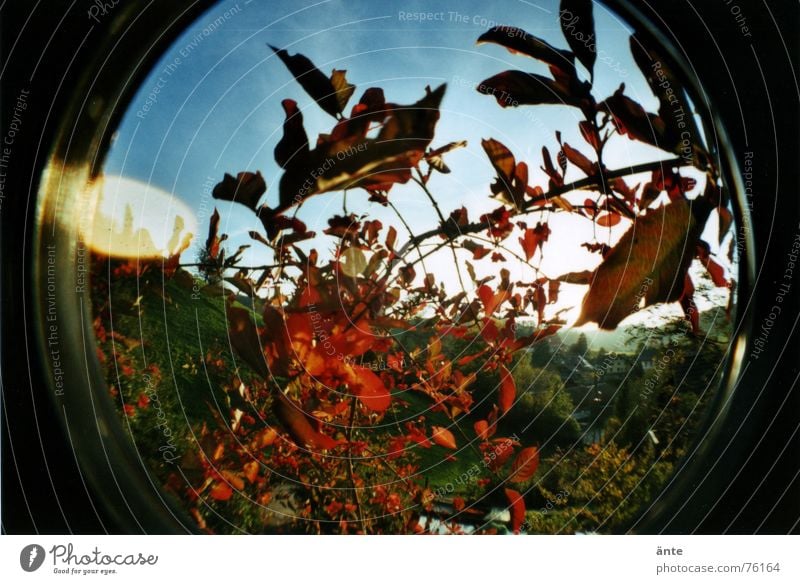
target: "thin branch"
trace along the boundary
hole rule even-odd
[[[349,480],[353,488],[354,500],[356,508],[356,513],[358,520],[363,530],[367,529],[363,515],[362,508],[358,489],[355,483],[355,478],[353,464],[352,453],[348,449],[348,470]],[[351,410],[350,417],[347,429],[346,438],[349,445],[352,441],[354,429],[355,421],[355,417],[357,409],[357,397],[353,396],[350,403]]]
[[[411,246],[416,246],[421,242],[432,237],[443,235],[451,239],[463,235],[479,232],[490,227],[489,222],[478,222],[459,227],[458,233],[451,233],[447,226],[441,226],[422,233],[412,238],[398,251],[397,256],[402,257]],[[523,214],[536,211],[536,204],[573,191],[599,186],[600,176],[591,176],[580,180],[555,188],[544,194],[528,200],[519,214]],[[631,175],[660,169],[665,167],[686,166],[693,163],[682,158],[675,158],[670,160],[651,162],[605,172],[602,178],[606,183],[611,180]]]

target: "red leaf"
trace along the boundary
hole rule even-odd
[[[560,286],[560,282],[557,280],[548,280],[548,304],[554,304],[558,302],[558,297]]]
[[[462,247],[473,253],[473,259],[477,260],[481,259],[491,252],[490,250],[475,242],[471,240],[467,240],[463,242]]]
[[[237,202],[246,206],[255,212],[257,209],[257,204],[262,195],[266,192],[267,188],[266,184],[260,172],[239,172],[236,178],[226,173],[222,181],[215,186],[212,193],[213,198],[230,201]]]
[[[600,143],[599,135],[594,127],[591,122],[585,120],[578,123],[582,136],[596,151]]]
[[[724,276],[724,268],[714,260],[709,257],[704,263],[705,266],[714,284],[719,287],[727,287],[728,283],[727,279]]]
[[[438,426],[431,426],[432,433],[431,440],[436,444],[445,448],[456,450],[457,446],[454,435],[448,429]]]
[[[591,162],[588,158],[579,151],[565,143],[562,146],[563,151],[569,161],[576,166],[582,171],[589,176],[595,174],[595,164]]]
[[[509,480],[513,482],[519,483],[528,481],[535,473],[539,464],[539,452],[537,447],[529,447],[520,451],[514,460]]]
[[[502,290],[496,294],[488,285],[483,284],[478,290],[478,295],[484,306],[485,313],[487,318],[491,316],[499,306],[509,298],[510,294],[508,290]]]
[[[519,239],[526,257],[527,262],[531,260],[535,253],[536,249],[539,245],[539,239],[532,227],[525,230],[523,237]]]
[[[312,425],[304,411],[288,397],[282,393],[278,392],[273,403],[273,410],[280,421],[299,445],[319,449],[330,449],[342,443],[316,430]]]
[[[617,225],[621,220],[621,216],[617,213],[605,213],[597,218],[597,224],[604,227],[611,227]]]
[[[516,534],[518,534],[525,518],[525,503],[520,493],[512,489],[505,489],[505,495],[509,503],[509,509],[511,516],[511,525],[512,531]]]
[[[513,377],[505,366],[501,364],[500,368],[501,379],[498,398],[498,402],[501,412],[505,414],[512,406],[516,397],[516,385]]]
[[[488,422],[485,420],[480,420],[474,423],[474,429],[478,437],[482,440],[487,440],[490,436],[490,428]]]
[[[251,484],[255,482],[258,477],[260,464],[258,461],[254,460],[244,465],[244,474],[247,479]]]
[[[358,396],[359,400],[369,409],[376,412],[383,412],[388,408],[391,402],[391,396],[389,391],[378,376],[370,369],[360,368],[349,368],[353,372],[349,377],[349,383],[354,394]]]
[[[225,501],[231,498],[233,491],[231,487],[226,483],[222,481],[217,481],[213,488],[210,490],[209,494],[212,499],[220,501]]]
[[[509,438],[496,438],[491,445],[484,445],[484,463],[491,471],[496,471],[502,467],[510,458],[513,454],[514,450],[514,446],[519,443]]]
[[[589,274],[590,289],[584,299],[581,314],[575,324],[580,325],[589,322],[597,322],[602,329],[614,329],[624,319],[637,311],[642,303],[646,307],[657,303],[676,302],[681,295],[683,277],[695,254],[697,238],[702,228],[692,214],[689,204],[683,200],[678,200],[637,218],[604,259],[593,275]],[[580,274],[568,274],[557,279],[563,281]]]

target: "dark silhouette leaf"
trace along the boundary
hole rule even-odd
[[[209,221],[209,230],[205,246],[208,258],[211,260],[216,260],[219,253],[219,247],[222,239],[219,235],[219,230],[220,216],[218,211],[215,206],[214,211]]]
[[[416,103],[408,106],[388,105],[383,126],[376,139],[347,136],[335,141],[332,135],[328,141],[323,141],[305,157],[288,164],[280,182],[280,212],[300,203],[308,197],[319,193],[360,187],[369,191],[389,189],[395,183],[405,183],[411,178],[411,170],[419,163],[432,139],[439,116],[439,108],[445,89],[444,85],[432,91],[427,91],[426,96]]]
[[[667,142],[676,144],[672,151],[686,156],[682,142],[685,138],[690,141],[692,154],[697,166],[702,168],[709,162],[709,156],[701,141],[701,135],[693,114],[693,110],[684,87],[663,56],[653,46],[645,47],[635,35],[630,37],[630,48],[635,61],[659,102],[658,116],[666,123]]]
[[[513,155],[507,147],[497,140],[491,139],[485,139],[480,142],[498,176],[496,180],[490,187],[493,194],[506,203],[512,205],[517,209],[524,209],[524,198],[528,185],[528,166],[523,162],[517,163]]]
[[[514,70],[507,70],[485,80],[478,85],[477,90],[481,93],[494,96],[498,104],[502,107],[516,107],[522,105],[534,105],[547,104],[568,105],[578,107],[582,105],[581,100],[570,93],[568,89],[551,79],[537,74]]]
[[[238,173],[236,178],[226,173],[222,181],[215,186],[212,192],[212,196],[217,199],[236,202],[246,206],[255,212],[261,197],[266,191],[267,186],[259,170],[255,173],[249,172],[242,172]]]
[[[587,68],[593,80],[593,68],[596,58],[596,45],[595,28],[593,16],[593,0],[562,0],[560,7],[560,22],[562,31],[570,47],[577,58]]]
[[[317,102],[324,111],[334,117],[338,117],[342,110],[336,89],[330,79],[317,68],[310,59],[301,54],[289,55],[286,50],[269,45],[270,47],[286,66],[305,91]]]
[[[284,169],[296,157],[304,158],[308,153],[309,149],[308,138],[304,127],[302,114],[298,108],[296,101],[289,99],[283,99],[282,104],[285,114],[285,120],[283,126],[283,136],[274,149],[274,157],[276,162]]]
[[[478,39],[476,43],[493,43],[505,47],[511,52],[525,55],[545,62],[567,72],[574,71],[574,55],[568,51],[555,48],[543,40],[517,27],[505,26],[497,26],[482,34]]]
[[[641,141],[671,152],[675,151],[681,141],[669,132],[663,119],[659,116],[645,111],[640,104],[624,95],[624,83],[612,96],[598,104],[598,109],[608,113],[611,117],[618,132],[623,135],[627,135],[631,139]]]

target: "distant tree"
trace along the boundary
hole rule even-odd
[[[552,366],[551,362],[555,352],[552,347],[552,343],[547,340],[533,346],[530,355],[531,364],[536,367],[545,367]]]
[[[588,349],[588,341],[585,333],[580,333],[577,340],[572,347],[572,351],[580,355],[585,355]]]
[[[564,389],[562,379],[550,370],[533,367],[528,359],[522,359],[512,372],[520,395],[519,401],[506,417],[509,426],[520,430],[526,441],[537,441],[541,444],[561,444],[575,441],[580,434],[580,426],[573,416],[575,407],[569,393]]]

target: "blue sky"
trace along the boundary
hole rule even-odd
[[[544,106],[501,109],[492,98],[474,90],[480,81],[508,68],[547,74],[545,65],[493,45],[475,46],[477,37],[495,24],[516,25],[558,47],[568,48],[558,24],[557,1],[377,1],[267,2],[240,0],[221,2],[208,11],[173,44],[143,84],[118,129],[105,166],[105,174],[129,177],[172,194],[197,214],[200,232],[194,244],[204,241],[208,215],[216,204],[223,216],[222,230],[231,235],[231,244],[250,243],[247,231],[260,225],[246,208],[210,199],[208,184],[221,180],[224,173],[261,170],[269,187],[265,202],[275,205],[280,171],[271,152],[281,136],[283,116],[280,100],[290,97],[300,103],[310,140],[332,128],[334,121],[309,98],[266,44],[305,54],[327,75],[334,68],[347,70],[348,80],[358,86],[350,105],[370,86],[382,86],[389,101],[410,104],[424,95],[424,86],[448,83],[433,147],[465,138],[469,145],[446,158],[453,174],[434,176],[429,184],[445,213],[465,204],[472,218],[499,205],[488,196],[494,173],[480,145],[481,138],[498,138],[531,167],[531,184],[547,185],[539,168],[541,146],[558,151],[554,130],[561,130],[565,141],[589,153],[590,149],[577,134],[578,110],[564,106]],[[625,81],[628,94],[653,112],[658,106],[632,59],[628,47],[629,31],[599,4],[594,9],[598,47],[617,64],[613,67],[599,61],[595,64],[595,96],[602,100]],[[616,239],[628,227],[624,225],[597,235],[590,222],[571,216],[549,217],[553,233],[540,266],[548,276],[594,266],[600,258],[579,248],[581,241]],[[397,185],[389,196],[416,230],[424,230],[438,223],[429,203],[416,185]],[[605,161],[610,168],[670,157],[662,152],[618,136]],[[320,229],[331,214],[342,211],[342,194],[327,194],[310,198],[298,215],[312,228]],[[356,190],[348,194],[348,210],[366,213],[396,225],[391,211],[367,202],[365,193]],[[453,260],[447,256],[427,267],[435,272]],[[433,13],[438,20],[419,22],[409,15]],[[251,250],[248,261],[264,260],[263,248]],[[157,100],[147,109],[148,94],[158,88]],[[572,169],[566,179],[581,177]],[[313,242],[322,251],[324,242]]]

